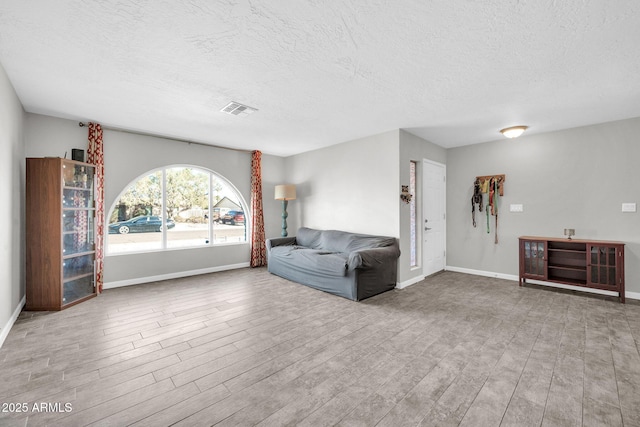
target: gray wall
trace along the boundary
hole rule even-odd
[[[25,143],[26,157],[64,157],[66,152],[67,158],[71,158],[71,149],[76,148],[87,150],[87,128],[80,128],[77,121],[71,121],[27,112],[25,124]]]
[[[640,213],[621,213],[622,202],[640,203],[640,169],[637,164],[640,157],[640,118],[627,120],[549,133],[456,148],[447,151],[447,219],[447,262],[449,266],[513,275],[518,275],[518,236],[525,235],[563,237],[563,228],[575,228],[577,238],[626,241],[626,287],[629,292],[640,292]],[[480,216],[477,229],[471,226],[470,202],[475,175],[506,174],[504,197],[500,200],[499,219],[499,244],[495,246],[493,236],[494,220],[491,221],[491,234],[486,234],[486,218]],[[524,204],[524,213],[509,212],[509,204]]]
[[[21,301],[25,294],[24,277],[24,199],[23,201],[25,168],[23,135],[24,119],[25,114],[21,104],[3,68],[0,64],[0,145],[2,154],[0,158],[0,216],[3,220],[3,225],[0,229],[0,347],[6,337],[14,313],[19,308]]]
[[[251,153],[206,146],[106,129],[104,133],[105,168],[105,207],[108,211],[123,189],[136,178],[153,169],[174,164],[189,164],[213,170],[233,183],[245,199],[246,203],[250,204],[250,181]],[[138,254],[113,255],[105,257],[105,283],[131,283],[158,276],[178,276],[182,273],[224,268],[248,263],[250,247],[248,243],[242,244]],[[87,129],[78,127],[78,122],[33,114],[28,114],[26,131],[27,157],[64,156],[65,150],[70,154],[72,148],[87,148]],[[283,158],[263,155],[263,185],[265,208],[265,227],[267,235],[277,233],[279,229],[279,206],[266,195],[273,194],[274,186],[283,180]]]
[[[396,130],[289,157],[285,160],[287,181],[297,185],[297,200],[289,201],[289,236],[294,235],[298,227],[303,226],[321,229],[337,229],[346,231],[399,237],[399,226],[398,209],[400,188],[399,183],[399,157],[398,130]]]
[[[289,203],[289,234],[293,235],[299,226],[305,226],[322,229],[338,229],[347,231],[394,236],[400,239],[401,255],[398,266],[398,281],[402,283],[422,277],[422,267],[410,268],[410,208],[400,200],[400,185],[409,183],[409,161],[417,160],[419,180],[422,160],[426,159],[446,164],[446,150],[404,130],[395,130],[286,158],[288,180],[297,185],[298,200]],[[421,195],[418,194],[418,207],[421,207]]]
[[[403,130],[400,130],[399,137],[400,163],[399,163],[400,185],[409,185],[409,164],[411,160],[417,162],[417,186],[418,194],[413,195],[416,199],[417,217],[418,224],[417,231],[418,251],[417,255],[418,267],[410,268],[410,214],[409,205],[401,202],[399,203],[400,235],[400,244],[401,254],[399,262],[398,282],[403,283],[410,282],[423,277],[421,248],[422,244],[422,233],[423,229],[420,225],[422,212],[422,160],[426,159],[447,165],[447,153],[445,149]],[[398,201],[400,189],[398,187]]]
[[[289,231],[292,236],[299,226],[340,229],[361,233],[392,235],[401,238],[401,256],[398,282],[410,281],[422,274],[421,268],[409,269],[409,210],[399,199],[400,185],[408,182],[408,161],[430,159],[447,165],[447,265],[452,267],[511,275],[518,273],[517,237],[521,235],[561,236],[563,228],[576,228],[577,237],[627,241],[626,263],[628,291],[640,293],[640,228],[639,213],[620,213],[621,202],[640,202],[640,191],[634,183],[640,182],[640,171],[633,162],[640,157],[640,145],[634,141],[640,132],[640,118],[593,126],[445,150],[402,130],[392,131],[285,158],[263,155],[263,182],[266,236],[271,237],[280,235],[280,202],[273,200],[274,185],[290,182],[298,185],[298,199],[289,203]],[[218,172],[234,183],[248,202],[250,157],[248,153],[186,144],[166,139],[105,130],[105,139],[107,207],[111,205],[125,185],[148,170],[164,165],[180,163],[198,165]],[[228,248],[187,249],[162,253],[112,256],[107,258],[105,276],[107,282],[125,281],[248,262],[248,244]],[[86,148],[86,129],[79,128],[76,122],[26,113],[25,139],[27,156],[62,156],[73,148]],[[478,228],[471,227],[470,200],[475,175],[506,173],[505,194],[500,203],[499,230],[500,244],[494,245],[493,234],[487,235],[482,216]],[[22,111],[14,95],[13,101],[1,105],[14,107],[13,129],[9,125],[9,140],[20,141]],[[13,217],[20,223],[21,197],[17,197],[23,184],[14,187]],[[524,204],[524,213],[510,213],[507,207],[514,202]],[[13,235],[12,251],[23,252],[18,235]],[[19,153],[20,169],[13,172],[23,177],[24,161]],[[13,270],[11,274],[20,284],[22,272]],[[18,301],[24,292],[20,286],[15,287]],[[17,142],[13,150],[21,150]]]

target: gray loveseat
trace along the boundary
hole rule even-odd
[[[394,288],[396,284],[397,274],[397,260],[400,254],[397,238],[358,234],[334,230],[317,230],[303,227],[299,229],[295,237],[267,239],[268,271],[284,278],[324,291],[357,301],[370,297]]]

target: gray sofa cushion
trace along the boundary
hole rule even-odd
[[[305,247],[313,249],[319,249],[321,246],[321,238],[323,231],[321,230],[317,230],[304,227],[300,227],[296,235],[295,240],[296,244]]]
[[[271,258],[289,266],[294,266],[299,269],[313,271],[317,274],[322,275],[342,277],[347,273],[347,267],[348,255],[343,253],[336,253],[314,249],[307,248],[297,245],[292,246],[279,246],[271,249]]]
[[[396,243],[396,239],[391,237],[377,236],[358,234],[335,230],[316,230],[304,227],[300,227],[296,236],[296,244],[309,248],[337,252],[348,253],[364,249],[392,246]]]

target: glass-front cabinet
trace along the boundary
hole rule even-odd
[[[519,281],[521,286],[525,284],[527,279],[536,279],[542,281],[587,288],[593,288],[617,293],[620,301],[624,303],[625,299],[624,242],[576,239],[567,239],[524,236],[519,238],[520,250],[520,274]]]
[[[589,252],[588,278],[588,282],[595,285],[601,285],[603,288],[610,287],[614,288],[618,286],[620,279],[617,273],[619,261],[622,261],[619,248],[615,246],[589,245],[588,254]]]
[[[547,274],[546,261],[547,245],[545,241],[531,240],[520,240],[520,255],[521,277],[541,280],[545,280]]]
[[[93,295],[95,286],[94,273],[95,250],[94,245],[94,224],[95,210],[93,177],[94,179],[94,167],[90,165],[85,165],[68,162],[63,162],[63,195],[62,200],[63,268],[63,304],[69,304],[87,296]]]
[[[95,223],[94,180],[94,165],[60,158],[28,158],[27,163],[27,310],[60,310],[95,296],[95,246],[94,241]]]

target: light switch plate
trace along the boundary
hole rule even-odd
[[[622,212],[636,212],[636,203],[622,203]]]
[[[510,212],[523,212],[523,205],[521,204],[510,204]]]

